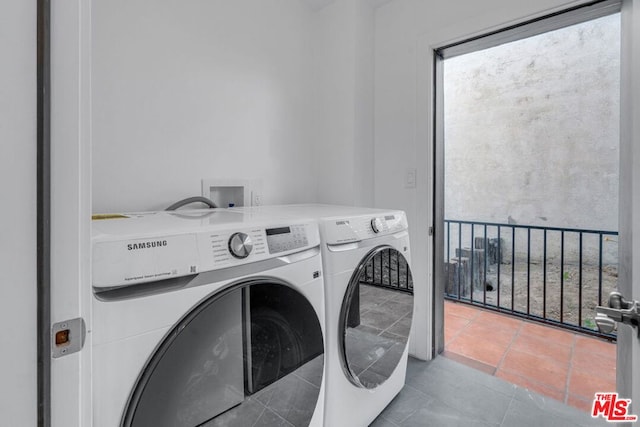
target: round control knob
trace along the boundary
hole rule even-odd
[[[232,235],[229,239],[228,245],[230,253],[235,257],[240,259],[245,258],[251,253],[253,246],[251,238],[245,233],[237,232]]]
[[[382,220],[379,218],[374,218],[372,219],[371,220],[371,228],[374,233],[378,233],[382,230],[383,226]]]

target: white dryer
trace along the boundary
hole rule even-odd
[[[325,426],[368,426],[400,391],[405,383],[409,336],[413,309],[413,288],[408,227],[405,214],[401,211],[326,205],[285,205],[242,208],[236,210],[291,218],[312,217],[319,219],[322,253],[325,276],[326,332]]]
[[[242,213],[215,209],[209,210],[162,212],[96,216],[93,222],[92,265],[93,308],[92,323],[93,427],[139,426],[296,425],[323,425],[325,330],[324,299],[318,229],[315,221],[300,219],[274,220],[263,217],[258,221]]]

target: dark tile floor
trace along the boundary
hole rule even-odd
[[[323,372],[324,360],[324,355],[320,355],[289,374],[254,394],[245,398],[244,402],[230,410],[205,423],[202,427],[245,427],[249,426],[280,427],[307,426],[311,420],[319,395]]]
[[[392,289],[360,284],[359,289],[359,321],[357,325],[348,327],[345,336],[345,350],[351,371],[362,385],[368,388],[374,388],[388,378],[395,369],[403,353],[407,343],[411,322],[413,303],[412,295]]]
[[[444,357],[438,357],[428,363],[409,358],[406,385],[400,393],[370,426],[374,427],[448,426],[549,427],[600,426],[608,424],[602,419],[592,419],[589,414],[496,377]]]
[[[563,427],[608,425],[603,419],[592,419],[585,409],[594,387],[606,391],[611,390],[610,377],[615,378],[615,362],[611,371],[611,344],[459,304],[447,303],[445,307],[445,334],[447,343],[445,354],[428,363],[409,358],[405,387],[373,423],[372,427],[449,426],[490,426],[503,427],[554,426]],[[349,329],[346,337],[353,336],[347,349],[352,368],[363,382],[377,383],[376,377],[384,378],[388,375],[387,358],[399,355],[407,340],[408,327],[403,327],[403,320],[411,321],[411,296],[362,285],[360,297],[360,325]],[[322,379],[323,357],[320,357],[250,397],[241,405],[205,425],[212,427],[219,425],[258,426],[290,426],[307,425],[312,416]],[[578,380],[578,375],[594,375],[600,381],[593,384]],[[593,369],[594,356],[605,371]],[[386,350],[371,353],[370,348]]]
[[[445,306],[445,353],[430,364],[411,360],[405,388],[374,424],[382,426],[449,426],[466,425],[521,426],[533,425],[544,426],[604,425],[603,420],[592,420],[589,413],[595,391],[615,391],[615,344],[466,305],[446,301]],[[389,302],[401,297],[410,298],[409,294],[395,296],[393,291],[362,285],[360,300],[363,326],[381,337],[388,337],[392,325],[399,326],[407,313]]]

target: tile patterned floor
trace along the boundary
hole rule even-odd
[[[295,370],[250,396],[246,396],[243,402],[231,409],[200,425],[200,427],[239,427],[254,426],[287,427],[310,425],[320,393],[323,377],[324,355],[320,355]]]
[[[445,301],[445,349],[443,356],[584,411],[590,411],[594,393],[600,391],[615,391],[616,363],[616,348],[615,344],[551,327],[529,322],[505,315],[453,302]]]
[[[370,427],[422,427],[426,426],[451,427],[484,426],[503,427],[553,427],[604,426],[608,423],[602,418],[594,419],[588,414],[580,410],[467,366],[445,357],[438,357],[431,361],[423,362],[409,357],[406,384],[399,394],[372,423]]]

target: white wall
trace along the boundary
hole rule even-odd
[[[161,4],[148,0],[97,2],[93,5],[92,56],[93,212],[161,209],[180,198],[200,194],[200,179],[207,178],[262,180],[263,204],[317,201],[338,204],[373,205],[373,139],[374,13],[377,3],[366,0],[336,0],[317,10],[298,0],[172,1]]]
[[[317,133],[315,143],[315,155],[318,179],[317,202],[364,206],[370,206],[373,202],[374,153],[372,148],[373,140],[374,8],[369,0],[338,0],[318,11],[315,17],[314,41],[315,45],[314,58],[316,82]]]
[[[3,273],[0,288],[0,320],[4,327],[4,340],[0,354],[0,404],[1,424],[15,426],[36,426],[37,406],[36,385],[36,156],[36,1],[8,0],[0,5],[0,51],[3,55],[0,77],[0,176],[3,209],[0,215],[3,224],[0,242],[0,267]]]
[[[315,161],[312,147],[316,137],[314,99],[316,88],[312,40],[313,10],[298,0],[192,0],[187,1],[117,0],[93,2],[92,94],[93,172],[93,211],[102,212],[162,209],[178,199],[200,194],[202,178],[262,179],[263,203],[312,202],[316,197]]]

